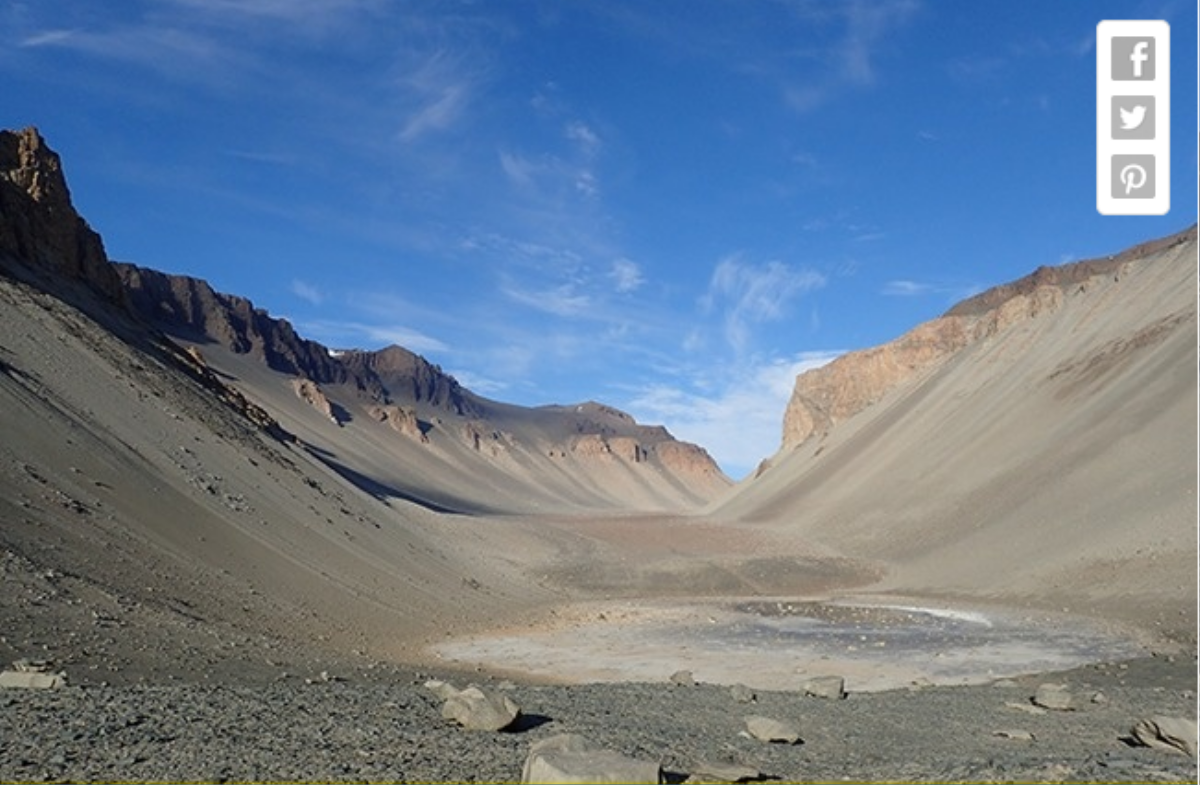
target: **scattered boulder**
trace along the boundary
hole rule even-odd
[[[760,716],[751,715],[744,718],[747,729],[751,737],[770,743],[796,744],[801,741],[798,729],[791,723]]]
[[[578,734],[559,734],[540,741],[532,745],[522,771],[521,783],[648,783],[656,785],[663,779],[659,763],[635,759],[605,748]]]
[[[845,683],[844,678],[839,676],[823,676],[809,679],[802,684],[802,690],[806,695],[823,698],[839,700],[846,698]]]
[[[741,684],[735,684],[730,689],[730,694],[733,699],[740,703],[746,703],[755,702],[757,698],[756,693],[751,689],[745,685]]]
[[[494,692],[486,691],[475,685],[470,685],[466,689],[459,691],[447,698],[442,708],[442,717],[454,721],[469,730],[499,731],[512,725],[520,715],[520,710],[516,703],[506,695]]]
[[[670,682],[677,685],[686,686],[694,686],[696,683],[693,674],[690,670],[679,670],[670,676]]]
[[[1135,724],[1132,730],[1133,738],[1142,745],[1158,749],[1182,752],[1191,757],[1196,757],[1198,728],[1196,719],[1191,718],[1156,716],[1151,718],[1142,720]]]
[[[1006,707],[1021,711],[1028,714],[1035,715],[1044,715],[1047,711],[1040,707],[1031,704],[1009,701],[1004,703]]]
[[[32,671],[21,671],[7,670],[0,673],[0,688],[49,689],[65,686],[67,677],[62,673],[47,673]]]
[[[11,669],[0,672],[0,688],[45,689],[59,688],[66,685],[66,674],[62,672],[53,672],[53,664],[47,661],[34,661],[23,659],[18,659],[12,663]]]
[[[724,762],[703,762],[696,765],[693,769],[690,777],[684,782],[705,783],[736,783],[753,781],[762,779],[762,773],[757,769],[739,764]]]
[[[1067,686],[1062,684],[1045,683],[1039,686],[1032,700],[1035,705],[1048,709],[1062,711],[1069,711],[1074,710],[1072,696]]]

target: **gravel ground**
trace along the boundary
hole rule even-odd
[[[422,685],[428,674],[394,670],[360,671],[326,681],[293,677],[257,684],[82,685],[49,690],[0,690],[0,781],[201,781],[516,782],[531,743],[557,733],[578,732],[626,754],[661,762],[669,781],[681,781],[702,761],[731,761],[753,766],[770,778],[786,781],[881,780],[928,781],[1196,781],[1196,763],[1185,755],[1133,746],[1123,740],[1136,720],[1153,715],[1196,716],[1196,658],[1161,656],[973,687],[945,687],[853,695],[839,702],[805,696],[797,692],[763,692],[754,703],[737,703],[727,687],[667,683],[563,686],[500,683],[523,709],[521,725],[512,732],[488,733],[463,731],[440,718],[440,702]],[[798,745],[765,744],[739,735],[748,713],[795,721],[803,736]],[[1027,706],[1038,685],[1048,681],[1068,684],[1080,707],[1077,711],[1033,714],[1010,705]],[[998,730],[1025,730],[1034,740],[999,738]],[[438,674],[463,687],[463,675]],[[498,686],[482,676],[480,684]]]

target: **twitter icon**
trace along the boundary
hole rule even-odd
[[[1111,101],[1111,138],[1115,140],[1151,140],[1155,138],[1155,96],[1112,96]]]

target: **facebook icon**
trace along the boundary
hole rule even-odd
[[[1153,81],[1155,77],[1155,39],[1151,37],[1113,37],[1111,64],[1113,81]]]

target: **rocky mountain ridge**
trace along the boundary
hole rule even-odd
[[[781,452],[786,452],[829,432],[833,426],[852,417],[899,387],[932,372],[963,349],[1020,322],[1057,310],[1068,293],[1086,290],[1090,281],[1098,277],[1119,277],[1129,263],[1195,239],[1196,226],[1175,235],[1130,248],[1120,254],[1053,267],[1042,267],[1019,280],[992,288],[959,303],[942,316],[922,324],[893,341],[876,347],[848,353],[823,366],[799,375],[784,416]]]
[[[344,420],[324,390],[338,390],[362,401],[370,417],[421,443],[430,442],[430,431],[441,426],[480,452],[486,444],[495,456],[503,445],[527,440],[516,421],[531,418],[557,424],[568,436],[548,446],[548,454],[601,459],[619,458],[634,465],[654,461],[685,478],[703,478],[704,483],[719,481],[723,474],[701,446],[677,442],[665,427],[638,424],[630,415],[607,405],[591,401],[573,405],[548,405],[527,409],[486,399],[463,387],[455,378],[421,356],[395,344],[376,351],[358,350],[333,351],[317,342],[302,338],[287,320],[273,317],[244,298],[215,291],[206,281],[188,276],[173,275],[121,262],[114,266],[133,310],[181,342],[214,342],[233,352],[254,357],[276,371],[292,376],[295,393],[325,417],[338,423]],[[459,421],[457,428],[444,425],[447,418]]]
[[[60,160],[33,127],[19,132],[0,132],[0,251],[21,262],[24,274],[76,281],[125,313],[172,338],[161,342],[189,372],[200,376],[224,401],[238,405],[253,422],[283,433],[276,420],[288,406],[271,395],[276,383],[241,364],[245,358],[284,378],[291,392],[324,422],[339,426],[376,424],[444,457],[466,446],[468,462],[483,460],[501,475],[542,471],[561,476],[564,489],[581,483],[574,474],[617,463],[633,474],[632,481],[658,504],[671,500],[706,501],[730,484],[710,456],[699,446],[677,442],[664,427],[638,425],[631,416],[597,403],[529,408],[493,401],[471,392],[438,366],[400,346],[373,351],[335,351],[301,336],[287,320],[276,318],[243,297],[215,291],[205,280],[108,260],[101,239],[74,210]],[[337,448],[299,413],[287,418],[287,428],[330,455],[358,447]],[[584,496],[612,505],[620,503],[620,492],[603,490],[605,482],[598,477],[581,481],[590,488]],[[388,442],[390,446],[371,458],[378,466],[425,460],[421,453],[386,458],[387,449],[405,449],[402,443]],[[469,469],[458,480],[468,486],[480,478]],[[229,362],[252,373],[232,372]],[[357,478],[364,467],[348,468]],[[578,489],[561,492],[578,497]]]

